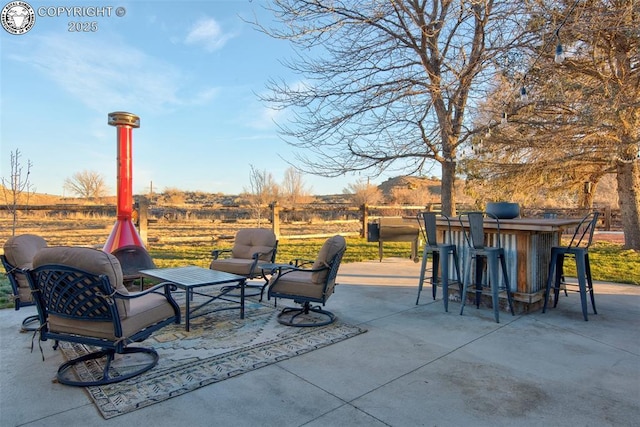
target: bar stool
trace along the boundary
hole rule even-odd
[[[426,274],[426,268],[428,255],[432,254],[432,274],[430,280],[432,287],[432,291],[433,301],[436,297],[437,287],[439,283],[442,288],[443,298],[445,311],[448,312],[448,287],[449,283],[457,282],[460,289],[460,295],[462,295],[462,287],[457,249],[451,237],[451,230],[450,219],[445,215],[440,215],[447,220],[448,227],[445,238],[449,243],[438,243],[437,239],[436,220],[436,214],[432,212],[423,212],[418,214],[417,219],[425,241],[420,274],[418,294],[416,301],[416,305],[418,305]],[[454,270],[456,277],[454,281],[449,281],[449,257],[453,255],[454,266]],[[439,281],[438,274],[439,268],[442,273],[442,277]]]
[[[591,302],[594,314],[597,314],[595,303],[592,278],[589,259],[588,249],[592,242],[593,235],[597,222],[599,216],[599,212],[593,212],[584,217],[576,229],[568,246],[555,246],[551,248],[551,257],[548,277],[546,286],[543,313],[545,313],[549,301],[552,281],[554,284],[554,309],[557,305],[560,288],[564,287],[565,295],[567,292],[567,284],[564,279],[564,275],[563,266],[565,257],[570,256],[575,259],[576,265],[578,284],[577,290],[580,294],[583,317],[585,321],[588,321],[587,308],[587,292],[589,292]]]
[[[550,211],[552,212],[544,212],[543,214],[543,218],[546,219],[557,219],[558,215],[557,212]],[[565,296],[569,296],[565,285],[565,280],[564,276],[562,276],[561,281]]]
[[[487,280],[490,287],[495,321],[499,324],[499,294],[502,289],[506,292],[508,304],[511,314],[514,315],[511,291],[506,265],[504,248],[501,247],[500,238],[500,226],[499,219],[492,214],[480,212],[470,212],[462,214],[459,217],[467,247],[468,252],[464,270],[461,315],[463,314],[470,277],[472,264],[475,264],[474,286],[475,290],[475,301],[478,309],[484,287],[482,281],[485,264],[487,269]],[[485,216],[493,218],[497,223],[496,246],[485,246],[484,220]],[[500,287],[498,269],[501,269],[503,278],[503,288]],[[464,219],[468,221],[468,228],[465,228]]]

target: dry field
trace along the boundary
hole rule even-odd
[[[160,250],[167,247],[201,247],[208,254],[210,250],[226,241],[232,241],[237,229],[257,226],[268,228],[272,225],[264,219],[261,223],[249,220],[228,221],[195,219],[191,220],[169,220],[161,218],[154,222],[150,222],[148,230],[149,250]],[[45,217],[41,215],[33,214],[19,216],[16,234],[24,234],[28,233],[40,235],[51,245],[63,245],[101,247],[106,241],[115,223],[115,219],[111,217],[92,217],[80,214],[75,216],[56,218]],[[348,233],[356,236],[361,231],[361,225],[358,221],[348,220],[346,221],[330,221],[302,222],[282,224],[280,230],[281,239],[285,239],[298,236],[323,236],[338,233]],[[622,244],[625,240],[621,232],[597,232],[593,240]],[[12,220],[5,212],[0,218],[0,242],[6,241],[11,235]]]
[[[213,248],[232,242],[236,232],[239,228],[256,227],[260,224],[256,221],[242,220],[238,221],[202,220],[186,220],[174,221],[161,218],[155,222],[150,223],[148,229],[148,247],[150,251],[161,250],[171,247],[181,252],[180,248],[188,249],[201,248],[207,257]],[[40,235],[51,245],[61,245],[102,247],[113,229],[115,219],[110,217],[95,218],[82,216],[61,218],[49,218],[36,215],[24,215],[19,217],[16,234],[24,234],[28,233]],[[332,222],[282,224],[280,230],[281,238],[299,235],[324,235],[338,233],[359,233],[361,227],[358,221],[330,221]],[[0,218],[0,242],[6,241],[11,235],[11,219],[6,215]],[[260,226],[266,228],[271,226],[269,222],[263,220]]]

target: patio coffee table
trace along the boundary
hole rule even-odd
[[[185,267],[150,269],[139,271],[143,275],[172,283],[186,292],[185,299],[185,325],[186,331],[190,331],[190,320],[193,313],[208,304],[216,300],[221,300],[233,302],[237,302],[237,299],[230,299],[228,293],[233,290],[240,288],[239,305],[221,308],[212,311],[226,310],[240,308],[240,318],[244,320],[245,290],[246,277],[242,276],[195,266],[185,266]],[[224,285],[235,282],[238,286],[222,286],[218,293],[214,294],[198,292],[194,289],[209,286]],[[189,308],[194,294],[210,298],[193,309]]]

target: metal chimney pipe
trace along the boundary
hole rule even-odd
[[[132,183],[132,128],[140,128],[140,118],[132,113],[124,112],[113,112],[108,114],[108,124],[117,128],[117,158],[118,164],[117,187],[117,219],[113,229],[102,250],[110,253],[123,246],[133,245],[145,247],[132,221],[133,204]]]

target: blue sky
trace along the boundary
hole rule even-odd
[[[264,92],[269,77],[282,78],[293,84],[300,79],[278,62],[292,55],[288,45],[258,32],[240,18],[256,15],[261,22],[268,22],[273,18],[262,8],[263,0],[209,1],[133,1],[109,2],[27,1],[37,13],[34,27],[24,35],[12,35],[0,28],[0,175],[8,179],[10,172],[10,153],[17,148],[21,151],[23,166],[28,159],[33,163],[30,180],[37,192],[63,195],[63,181],[82,169],[98,172],[104,176],[111,193],[116,193],[116,128],[107,125],[107,114],[114,111],[128,111],[141,117],[141,128],[133,130],[133,192],[148,193],[151,183],[155,192],[171,187],[185,190],[237,194],[249,188],[250,166],[270,172],[279,183],[289,165],[282,158],[293,161],[293,148],[278,138],[273,119],[282,119],[282,114],[269,109],[258,100],[256,94]],[[360,177],[351,175],[332,179],[304,175],[304,181],[314,194],[337,194]],[[76,17],[58,13],[52,8],[79,6],[113,7],[110,17]],[[96,22],[95,32],[69,32],[75,22]],[[115,16],[115,7],[124,7],[127,13],[122,17]]]

